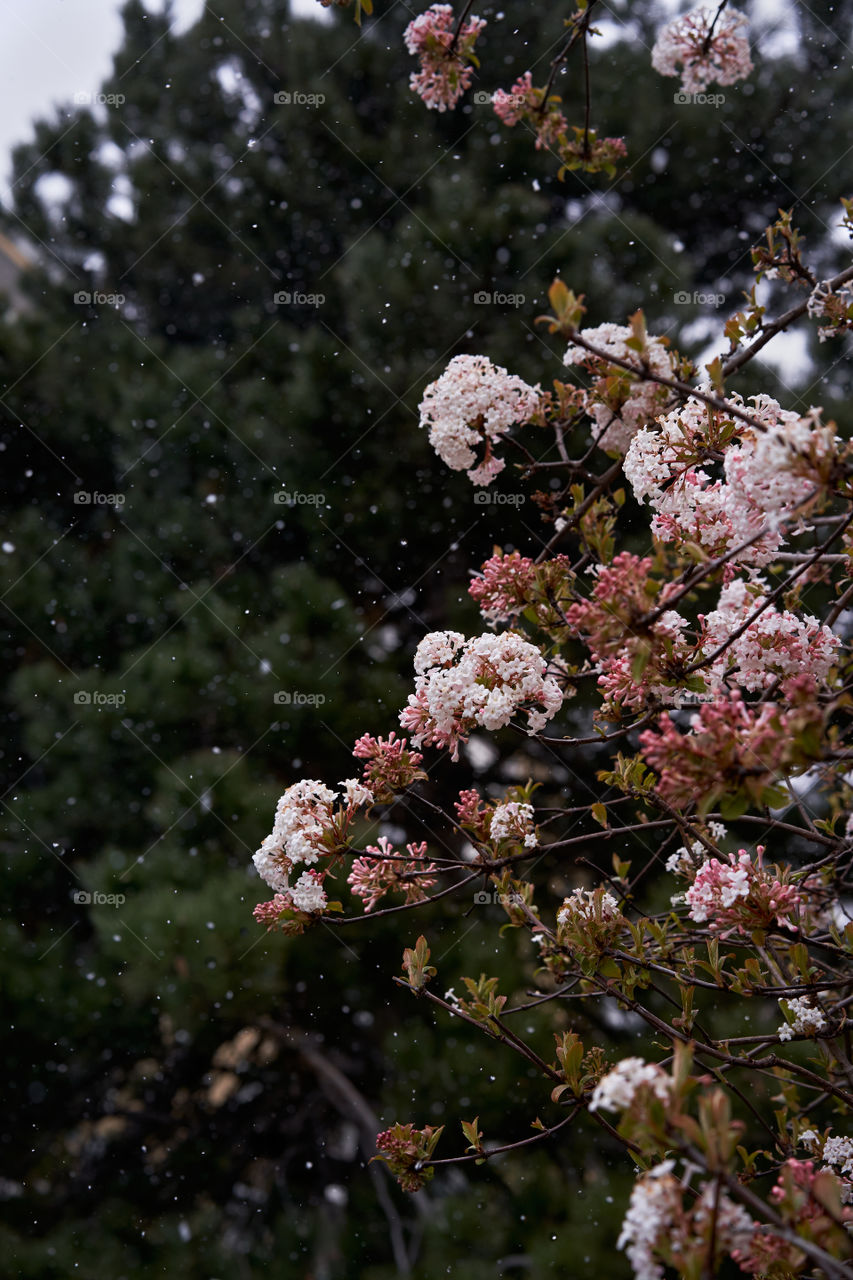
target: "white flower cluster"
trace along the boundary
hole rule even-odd
[[[591,922],[596,919],[595,900],[596,892],[576,888],[570,897],[565,898],[557,916],[558,924],[565,924],[570,921]],[[613,920],[621,915],[617,901],[609,891],[605,891],[600,897],[600,918],[604,921]],[[631,1059],[626,1061],[636,1061]]]
[[[502,437],[511,426],[526,423],[537,413],[542,388],[532,386],[481,356],[461,355],[453,358],[444,373],[426,388],[420,407],[420,427],[428,427],[430,443],[442,460],[453,470],[467,469],[468,478],[476,485],[488,485],[506,464],[491,453],[491,445]],[[486,442],[486,457],[477,467],[475,449]]]
[[[769,562],[784,541],[784,522],[798,519],[793,512],[814,487],[814,464],[835,451],[836,441],[829,431],[817,424],[814,412],[805,418],[780,408],[776,401],[764,394],[752,397],[751,414],[764,426],[763,432],[746,426],[735,442],[726,449],[723,460],[724,479],[714,480],[695,460],[705,451],[710,409],[693,398],[682,408],[660,418],[655,428],[641,428],[633,438],[625,459],[624,471],[639,502],[647,497],[655,512],[651,531],[662,540],[696,542],[716,556],[754,538],[732,561],[759,566]],[[732,403],[744,403],[733,394]]]
[[[744,1249],[749,1243],[757,1227],[757,1223],[749,1215],[744,1207],[733,1202],[726,1192],[720,1190],[714,1181],[704,1183],[698,1202],[693,1212],[693,1223],[695,1227],[703,1228],[706,1222],[713,1221],[715,1229],[716,1247],[721,1252],[732,1252],[737,1249]]]
[[[824,1162],[823,1168],[831,1171],[839,1178],[842,1203],[853,1204],[853,1142],[850,1138],[828,1137],[824,1143],[817,1132],[812,1129],[807,1129],[800,1136],[800,1140],[814,1155],[821,1156]]]
[[[792,1039],[795,1034],[808,1035],[813,1035],[827,1027],[827,1020],[824,1014],[818,1009],[810,1004],[808,997],[794,997],[780,1002],[786,1004],[790,1013],[794,1015],[794,1020],[792,1024],[785,1023],[780,1027],[778,1033],[780,1040],[785,1041]]]
[[[334,807],[341,797],[346,808],[372,803],[373,795],[358,779],[348,779],[340,783],[342,793],[333,790],[318,780],[303,779],[286,790],[277,803],[273,829],[253,856],[253,861],[258,873],[275,892],[296,894],[298,885],[290,890],[288,877],[291,867],[299,864],[312,865],[327,851],[322,840],[332,823]],[[308,894],[310,886],[306,886],[302,892]]]
[[[621,1111],[630,1108],[637,1092],[642,1086],[649,1086],[656,1097],[666,1104],[671,1098],[671,1080],[660,1066],[645,1062],[641,1057],[629,1057],[618,1063],[596,1086],[589,1105],[590,1110],[604,1109],[610,1111]]]
[[[667,858],[665,869],[672,874],[681,875],[693,874],[706,855],[706,846],[699,839],[692,841],[689,849],[685,846],[681,846]],[[707,824],[708,833],[711,839],[718,845],[727,837],[727,828],[722,824],[711,819]]]
[[[747,1247],[757,1227],[744,1208],[738,1205],[712,1181],[704,1184],[690,1216],[685,1215],[683,1204],[683,1185],[674,1174],[674,1161],[667,1159],[653,1169],[641,1175],[634,1187],[617,1245],[625,1249],[637,1280],[664,1280],[664,1267],[657,1255],[671,1256],[674,1246],[681,1258],[695,1259],[706,1253],[709,1225],[713,1224],[714,1251],[721,1254]]]
[[[490,825],[490,835],[493,840],[510,839],[521,839],[525,848],[535,848],[538,844],[538,839],[533,828],[534,809],[532,805],[511,801],[504,804],[498,805],[493,812]]]
[[[317,873],[310,871],[305,871],[300,876],[296,883],[290,891],[293,904],[296,909],[308,913],[318,913],[323,911],[327,904],[327,898],[322,886],[321,880]]]
[[[702,94],[712,81],[727,86],[747,77],[753,69],[746,32],[749,23],[742,13],[732,9],[720,13],[717,8],[701,6],[669,22],[659,33],[652,51],[652,67],[662,75],[673,76],[681,74],[683,92],[690,94]]]
[[[721,687],[726,673],[735,668],[735,682],[746,690],[754,691],[769,687],[777,677],[794,676],[808,671],[820,683],[825,682],[841,642],[840,638],[810,614],[801,619],[794,614],[768,606],[704,673],[711,686]],[[708,656],[719,648],[765,600],[766,585],[757,576],[751,585],[740,579],[733,580],[722,589],[717,609],[702,617],[704,628],[703,656]]]
[[[632,363],[638,371],[636,380],[631,383],[628,395],[617,409],[602,401],[600,393],[595,387],[587,396],[587,411],[594,420],[599,431],[598,446],[607,451],[625,454],[636,431],[650,422],[661,410],[670,393],[668,389],[643,377],[644,364],[652,372],[669,378],[673,376],[672,357],[665,343],[659,337],[648,337],[645,352],[641,355],[627,344],[634,334],[630,327],[606,323],[595,328],[581,331],[581,337],[607,354]],[[622,373],[627,380],[631,375],[616,366],[607,366],[606,360],[600,359],[576,344],[571,344],[563,360],[567,366],[582,364],[592,372],[605,372],[608,367]]]
[[[673,1173],[674,1161],[666,1160],[640,1177],[634,1186],[617,1245],[618,1249],[625,1249],[637,1280],[664,1280],[664,1266],[655,1259],[655,1248],[661,1234],[670,1230],[679,1215],[681,1207],[681,1185]]]
[[[824,1145],[822,1156],[825,1162],[837,1166],[841,1173],[848,1175],[853,1175],[853,1140],[847,1138],[829,1137]]]
[[[807,313],[810,318],[820,318],[825,314],[827,302],[833,295],[833,291],[829,281],[824,280],[817,283],[809,296],[807,303]]]
[[[853,303],[853,292],[847,284],[836,290],[832,289],[829,281],[819,281],[808,298],[807,313],[812,318],[828,317],[832,323],[825,326],[820,326],[817,331],[820,342],[824,342],[827,338],[836,336],[847,327],[845,316]]]
[[[412,742],[417,748],[424,742],[452,747],[457,753],[459,744],[476,725],[492,731],[505,727],[519,709],[526,706],[529,735],[540,731],[562,706],[563,695],[555,680],[546,676],[547,664],[540,651],[531,643],[512,633],[487,634],[467,640],[457,632],[432,632],[421,641],[415,655],[416,687],[400,717],[404,727],[412,732]],[[531,709],[530,704],[538,704],[541,709]]]

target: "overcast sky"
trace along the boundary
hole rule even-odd
[[[112,56],[120,44],[122,26],[119,16],[120,0],[0,0],[3,36],[0,46],[0,190],[5,203],[8,198],[11,148],[18,142],[30,140],[34,118],[51,113],[54,106],[73,99],[75,92],[96,92],[110,69]],[[190,24],[202,10],[204,0],[174,0],[173,8],[179,28]],[[152,11],[163,6],[158,0],[146,0]]]

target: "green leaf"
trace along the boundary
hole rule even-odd
[[[591,805],[591,812],[593,817],[598,824],[604,828],[608,828],[608,816],[607,809],[604,803],[599,802]]]

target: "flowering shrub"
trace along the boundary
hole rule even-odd
[[[399,899],[376,915],[419,909],[501,921],[494,945],[520,972],[512,990],[491,973],[452,978],[452,945],[433,961],[425,934],[405,948],[396,983],[436,1015],[489,1038],[489,1052],[517,1053],[528,1073],[533,1131],[501,1143],[458,1116],[465,1148],[436,1157],[441,1129],[401,1120],[377,1136],[377,1153],[406,1190],[417,1191],[443,1166],[479,1162],[585,1122],[622,1148],[638,1172],[618,1242],[641,1280],[661,1279],[668,1266],[687,1280],[716,1275],[729,1261],[755,1276],[853,1275],[853,1142],[834,1131],[853,1106],[847,1015],[853,992],[853,930],[844,905],[852,890],[849,607],[853,594],[853,457],[848,439],[813,406],[785,407],[750,381],[749,364],[774,336],[825,317],[836,336],[847,329],[849,267],[822,283],[804,256],[791,214],[782,213],[752,254],[755,276],[799,300],[774,316],[754,298],[727,320],[719,354],[699,371],[664,337],[648,335],[642,313],[585,328],[585,303],[560,280],[549,289],[550,313],[537,319],[568,348],[552,391],[529,385],[481,355],[456,356],[422,394],[421,423],[446,466],[485,487],[515,459],[518,485],[545,477],[548,489],[533,493],[543,522],[524,549],[497,545],[469,586],[489,632],[431,631],[416,646],[413,690],[398,718],[409,738],[362,736],[354,748],[364,773],[335,792],[313,779],[287,788],[255,862],[277,896],[255,909],[259,923],[297,933],[310,926],[355,927],[389,894]],[[537,87],[528,71],[492,100],[498,116],[570,166],[605,167],[589,122],[570,126],[552,84],[575,46],[588,54],[592,1],[571,16],[548,83]],[[676,18],[657,38],[653,66],[698,93],[712,82],[731,86],[752,70],[743,17],[723,5]],[[482,24],[437,5],[408,28],[407,43],[423,60],[421,95],[439,109],[452,105],[470,80],[471,46]],[[477,783],[460,777],[450,813],[428,768],[469,767],[482,734],[498,734],[522,770]],[[612,1041],[646,1031],[648,1047],[613,1060]],[[346,906],[326,900],[326,883],[339,871],[353,893]],[[572,767],[594,752],[599,788],[591,793]],[[371,832],[391,815],[412,839]],[[544,1026],[556,1040],[553,1060],[538,1033]]]

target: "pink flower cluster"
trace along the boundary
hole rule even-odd
[[[515,82],[509,92],[498,90],[493,96],[493,108],[499,119],[510,128],[524,120],[536,134],[536,149],[550,148],[558,145],[561,135],[565,135],[568,127],[567,122],[559,106],[561,99],[555,94],[544,100],[545,89],[532,86],[532,74],[528,71]]]
[[[436,1129],[429,1125],[418,1131],[411,1123],[403,1124],[397,1123],[391,1128],[378,1134],[376,1138],[377,1158],[384,1160],[404,1191],[415,1192],[422,1188],[433,1175],[433,1170],[428,1161],[442,1132],[443,1127]]]
[[[396,854],[389,840],[384,836],[379,838],[378,846],[367,845],[367,853],[375,856],[355,859],[347,880],[354,895],[363,899],[365,913],[369,913],[380,899],[390,892],[404,892],[406,905],[426,900],[426,890],[437,882],[433,874],[437,869],[434,863],[425,864],[427,842],[407,843],[408,860]]]
[[[537,564],[515,551],[507,555],[496,547],[494,555],[481,566],[481,576],[475,577],[469,586],[469,594],[476,602],[484,619],[489,623],[508,622],[531,610],[538,625],[546,629],[564,627],[565,623],[561,610],[571,576],[570,559],[563,554]]]
[[[566,620],[581,633],[601,671],[599,684],[606,696],[604,714],[622,707],[641,708],[651,694],[666,703],[677,704],[681,692],[678,680],[678,661],[688,656],[688,646],[682,634],[688,623],[676,610],[667,610],[649,626],[640,623],[643,617],[666,600],[667,593],[675,590],[666,585],[660,593],[649,577],[652,560],[623,551],[607,566],[595,565],[595,584],[591,598],[573,603],[565,612]],[[640,674],[635,665],[639,659],[643,668]]]
[[[259,923],[267,926],[268,930],[274,928],[283,912],[292,908],[292,900],[289,893],[278,893],[268,902],[257,904],[253,910],[254,919]]]
[[[476,61],[473,52],[477,39],[487,22],[473,15],[462,25],[454,41],[454,13],[451,5],[436,4],[413,20],[405,30],[404,39],[408,52],[420,59],[421,71],[411,75],[410,88],[421,97],[427,107],[442,112],[455,106],[461,96],[470,86],[473,72],[470,64]]]
[[[451,748],[453,760],[458,759],[458,747],[477,726],[494,731],[508,724],[516,712],[524,710],[528,719],[528,734],[538,733],[560,708],[564,697],[556,681],[546,675],[547,663],[537,648],[514,633],[484,635],[468,640],[458,632],[434,632],[423,638],[415,654],[416,687],[400,717],[401,726],[410,732],[416,748],[424,744]]]
[[[673,361],[665,338],[647,337],[642,352],[636,349],[636,333],[630,327],[608,323],[581,332],[580,336],[606,353],[631,362],[637,370],[635,375],[573,343],[566,352],[564,363],[569,366],[579,365],[596,378],[586,394],[586,411],[594,420],[598,430],[597,445],[607,452],[624,456],[637,429],[649,425],[663,409],[671,394],[667,388],[644,377],[645,370],[670,378],[674,376]]]
[[[557,94],[546,95],[546,89],[535,87],[529,70],[516,81],[509,92],[499,90],[492,97],[495,112],[501,121],[511,128],[523,120],[536,135],[536,149],[546,148],[554,151],[565,169],[582,169],[591,173],[603,171],[613,174],[619,161],[627,155],[624,141],[619,138],[598,138],[595,130],[572,126],[573,139],[569,137],[569,126],[561,110],[562,98]]]
[[[408,749],[407,738],[398,738],[392,729],[386,739],[365,734],[357,741],[353,750],[353,756],[366,762],[363,768],[364,787],[378,800],[387,802],[395,795],[426,775],[419,767],[423,759],[422,754]]]
[[[744,934],[768,928],[774,923],[796,931],[797,926],[790,920],[801,904],[800,894],[794,886],[783,883],[762,866],[763,847],[759,845],[757,861],[753,861],[747,851],[742,849],[728,855],[728,863],[712,857],[700,866],[691,885],[685,895],[690,917],[696,923],[708,923],[712,932],[727,934],[734,931]]]
[[[476,790],[469,789],[460,791],[459,798],[454,805],[460,826],[470,829],[477,839],[485,841],[489,838],[490,831],[491,811],[481,803],[481,798]]]
[[[698,807],[705,813],[718,799],[746,795],[751,802],[762,803],[780,776],[787,777],[803,769],[810,762],[812,744],[823,725],[823,714],[815,702],[814,680],[806,674],[785,681],[780,689],[781,705],[766,703],[748,707],[737,689],[711,703],[704,703],[691,720],[690,733],[681,734],[667,713],[660,717],[657,728],[645,730],[639,739],[644,761],[660,775],[656,790],[667,803],[685,811]]]
[[[490,622],[507,621],[524,611],[536,582],[536,567],[530,558],[521,556],[517,550],[506,556],[499,550],[482,565],[482,576],[475,578],[468,587],[469,593],[478,605],[483,618]]]
[[[487,485],[505,468],[505,462],[493,454],[492,447],[512,426],[525,423],[534,417],[540,405],[541,393],[539,386],[532,387],[483,356],[461,355],[453,358],[443,374],[427,387],[420,405],[420,427],[428,427],[431,446],[452,470],[467,470],[468,477],[475,485]],[[484,459],[476,466],[475,449],[485,444]]]
[[[711,82],[730,85],[747,77],[753,69],[747,37],[748,22],[744,14],[728,8],[721,13],[718,7],[699,7],[669,22],[659,33],[652,51],[652,67],[666,77],[681,74],[683,92],[690,94],[701,94]]]
[[[768,688],[777,678],[809,673],[819,685],[825,683],[841,643],[840,638],[810,614],[801,620],[793,613],[768,606],[741,635],[731,641],[717,659],[704,673],[709,685],[718,687],[729,672],[740,687],[752,691]],[[717,609],[706,615],[698,615],[702,626],[701,649],[704,656],[709,656],[720,648],[762,604],[766,598],[766,587],[760,578],[755,577],[751,583],[737,578],[723,587]]]
[[[732,561],[752,565],[768,564],[784,541],[785,523],[799,519],[794,510],[824,478],[825,470],[837,452],[837,442],[827,428],[818,427],[815,411],[805,418],[781,409],[776,401],[765,395],[754,396],[751,412],[764,429],[760,431],[725,418],[723,414],[694,399],[659,420],[656,428],[642,427],[631,441],[623,468],[638,501],[647,498],[655,511],[651,530],[660,540],[697,543],[713,555],[724,554],[752,539],[751,544],[739,551]],[[727,427],[731,443],[727,441],[722,463],[725,478],[714,480],[698,463],[718,460],[720,438],[725,436]],[[737,395],[730,396],[733,403],[743,404]]]
[[[776,1184],[769,1194],[774,1206],[792,1230],[837,1257],[846,1255],[849,1239],[847,1233],[827,1208],[839,1191],[839,1179],[827,1168],[816,1172],[813,1162],[788,1159],[782,1166]],[[790,1242],[775,1234],[771,1228],[756,1224],[751,1240],[732,1250],[732,1256],[743,1270],[759,1276],[784,1276],[801,1274],[803,1269],[803,1255],[794,1242]],[[849,1226],[853,1212],[848,1206],[841,1208],[841,1221]]]

